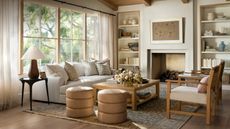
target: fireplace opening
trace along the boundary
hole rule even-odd
[[[176,80],[178,75],[178,74],[183,73],[185,68],[185,53],[152,53],[152,61],[151,59],[152,65],[152,74],[151,74],[153,79],[160,79],[162,81],[166,81],[164,80],[169,79]]]

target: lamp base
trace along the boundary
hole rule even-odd
[[[28,73],[28,77],[32,79],[37,79],[39,76],[39,72],[37,64],[37,60],[33,59],[32,58],[30,68]]]

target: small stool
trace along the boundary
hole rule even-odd
[[[66,115],[69,117],[75,117],[73,118],[81,117],[85,117],[89,116],[93,114],[93,88],[89,87],[71,87],[66,90]]]
[[[127,98],[128,92],[124,91],[126,90],[114,89],[103,89],[105,90],[100,90],[98,93],[98,120],[104,123],[112,124],[124,122],[127,118],[127,109],[126,111],[127,103]]]

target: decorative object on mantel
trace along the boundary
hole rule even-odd
[[[45,57],[43,53],[36,47],[35,46],[31,46],[25,53],[21,59],[30,59],[31,61],[31,63],[30,68],[28,73],[28,77],[32,79],[37,79],[39,76],[39,72],[37,64],[37,59],[41,59]]]
[[[142,82],[142,78],[140,72],[141,71],[135,72],[133,72],[129,70],[125,70],[121,72],[117,72],[114,77],[117,82],[124,85],[125,86],[133,86],[133,84],[141,84]]]
[[[183,43],[183,18],[178,18],[180,19],[176,19],[160,20],[155,20],[151,22],[151,42],[154,43]]]

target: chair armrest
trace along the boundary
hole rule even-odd
[[[199,83],[197,81],[193,80],[166,80],[167,84],[168,82],[171,83]]]

